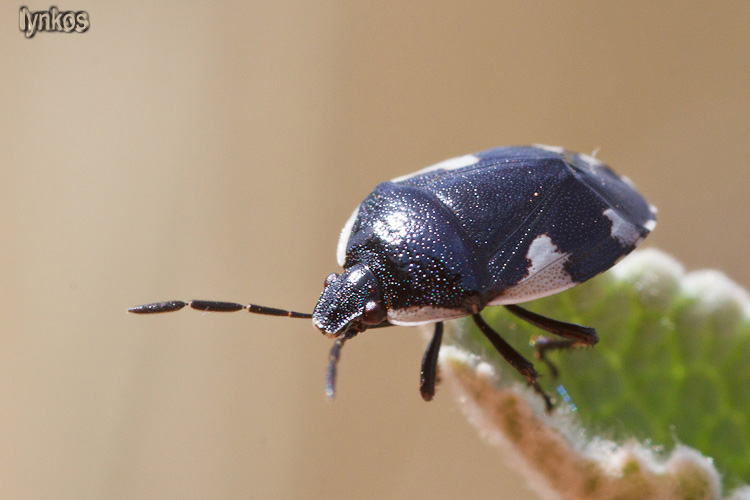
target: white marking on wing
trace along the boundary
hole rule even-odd
[[[453,170],[473,165],[479,162],[480,158],[474,155],[470,154],[445,160],[431,166],[422,169],[416,172],[391,179],[391,182],[400,182],[432,171],[441,170]]]
[[[641,235],[634,225],[622,218],[616,211],[611,208],[609,208],[602,213],[613,223],[610,232],[611,237],[618,240],[622,245],[629,246],[636,242]],[[647,228],[648,221],[645,226]]]
[[[582,154],[578,154],[579,158],[583,160],[585,163],[591,167],[597,167],[603,165],[603,163],[594,157],[590,155],[584,154],[580,153]]]
[[[345,224],[341,232],[337,247],[336,255],[338,264],[343,267],[346,259],[346,251],[349,239],[351,235],[353,225],[359,213],[360,209],[358,205]]]
[[[532,146],[538,149],[541,149],[550,152],[558,154],[563,154],[565,153],[565,149],[563,147],[546,145],[540,144],[533,144]]]
[[[553,242],[548,234],[541,234],[534,239],[529,247],[526,257],[532,263],[529,267],[527,276],[516,284],[502,291],[500,295],[491,300],[488,305],[514,304],[528,301],[554,294],[572,287],[578,285],[565,270],[564,265],[570,254],[561,252]]]
[[[636,187],[633,181],[628,177],[624,175],[619,175],[621,181],[622,181],[631,188],[634,189],[636,189]]]

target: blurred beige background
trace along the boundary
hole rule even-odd
[[[748,201],[750,142],[750,2],[732,2],[380,2],[115,2],[65,1],[59,9],[89,11],[91,27],[85,34],[40,33],[28,40],[18,29],[18,4],[6,3],[0,14],[0,169],[0,273],[0,498],[174,498],[363,499],[538,498],[464,419],[448,386],[428,405],[417,392],[419,363],[426,342],[417,330],[404,328],[364,333],[344,349],[337,402],[329,404],[322,394],[329,343],[307,321],[184,312],[156,317],[127,316],[126,307],[155,300],[205,298],[251,302],[311,311],[327,273],[337,270],[334,245],[349,213],[377,183],[450,157],[498,145],[540,142],[591,153],[628,175],[660,210],[657,230],[647,243],[677,255],[689,268],[716,267],[750,287]],[[26,4],[32,11],[50,8],[39,2]]]

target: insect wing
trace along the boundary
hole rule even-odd
[[[538,147],[512,147],[494,149],[445,162],[411,175],[396,179],[397,183],[413,186],[433,193],[456,217],[478,248],[477,258],[486,258],[490,304],[517,303],[556,293],[581,283],[609,268],[635,248],[655,226],[655,209],[646,202],[628,179],[619,176],[593,158],[556,148]]]

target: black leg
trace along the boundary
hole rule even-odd
[[[557,377],[559,373],[558,369],[546,357],[546,352],[554,350],[567,349],[582,346],[592,346],[598,343],[599,339],[595,329],[575,324],[562,322],[545,317],[527,310],[516,305],[505,305],[508,310],[518,317],[541,329],[564,338],[560,340],[553,340],[546,337],[538,338],[535,343],[535,356],[547,364],[553,377]]]
[[[534,341],[534,352],[535,358],[545,363],[548,367],[550,371],[550,375],[554,378],[559,378],[559,370],[556,365],[549,360],[545,355],[549,351],[569,349],[577,345],[575,342],[567,339],[555,340],[551,339],[548,337],[537,337]]]
[[[420,390],[422,397],[425,401],[430,401],[434,396],[437,376],[438,362],[438,356],[443,334],[443,322],[438,322],[435,326],[433,337],[423,357],[421,368],[421,373]]]
[[[549,414],[553,407],[550,398],[543,390],[537,380],[539,376],[532,364],[527,360],[511,346],[496,332],[487,324],[479,314],[473,314],[472,317],[479,328],[505,360],[518,371],[544,400],[546,410]]]

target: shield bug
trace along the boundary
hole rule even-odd
[[[535,368],[482,319],[480,312],[485,306],[502,305],[518,317],[560,338],[544,338],[535,344],[537,358],[545,361],[546,350],[595,345],[598,339],[595,329],[551,319],[521,308],[517,304],[564,291],[608,269],[637,246],[656,227],[655,208],[642,197],[628,178],[619,176],[593,157],[554,147],[534,146],[526,147],[501,147],[444,161],[420,171],[379,184],[352,213],[341,232],[336,257],[344,272],[329,274],[312,315],[255,305],[200,300],[163,302],[130,308],[133,313],[158,313],[178,310],[188,305],[196,310],[225,312],[245,309],[253,313],[312,319],[314,326],[334,341],[329,360],[326,389],[330,398],[334,395],[336,365],[344,342],[367,329],[435,323],[434,334],[422,360],[420,393],[427,402],[434,397],[438,355],[445,321],[470,315],[480,330],[500,353],[544,399],[549,411],[552,402],[541,388]]]

